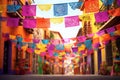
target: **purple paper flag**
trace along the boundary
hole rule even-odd
[[[64,4],[54,4],[54,16],[63,16],[68,14],[68,7],[67,3],[62,3]]]
[[[73,52],[77,52],[78,51],[78,47],[73,47],[72,50]]]
[[[79,42],[83,42],[87,39],[86,38],[85,36],[80,36],[77,38],[79,41]]]
[[[24,19],[23,22],[23,27],[26,28],[35,28],[36,26],[36,19]]]
[[[22,15],[25,16],[36,16],[36,5],[23,5],[22,8]]]
[[[19,18],[7,18],[7,26],[12,27],[17,27],[19,22]]]
[[[117,0],[117,5],[120,6],[120,0]]]
[[[93,34],[87,34],[87,37],[93,37],[95,35]]]
[[[103,30],[100,31],[96,33],[98,36],[104,35],[102,34],[105,34],[105,31]]]
[[[51,44],[47,46],[47,49],[50,50],[54,50],[55,48],[56,47],[52,44]]]
[[[108,28],[106,29],[107,33],[110,33],[115,31],[115,28],[113,27]]]
[[[79,17],[77,16],[73,16],[69,17],[65,17],[65,27],[69,27],[78,26],[79,24]]]
[[[70,41],[70,39],[68,38],[64,39],[63,40],[64,43],[69,43]]]
[[[41,41],[38,39],[33,39],[34,44],[35,43],[39,43]]]
[[[97,23],[99,23],[104,22],[109,20],[108,12],[106,11],[103,12],[95,13],[95,18]]]

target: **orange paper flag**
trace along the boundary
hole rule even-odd
[[[50,26],[50,19],[48,18],[43,19],[45,18],[38,18],[37,21],[37,28],[49,28]]]
[[[86,14],[87,13],[91,12],[95,12],[99,11],[99,0],[85,0],[85,7],[84,5],[85,9]]]

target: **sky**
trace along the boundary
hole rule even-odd
[[[51,23],[50,28],[50,30],[55,31],[61,32],[59,33],[61,34],[63,38],[72,38],[76,37],[77,34],[82,25],[80,21],[80,25],[78,26],[76,26],[65,28],[64,20],[63,23],[59,24],[55,24]],[[33,6],[35,4],[56,4],[65,3],[74,2],[78,2],[78,0],[34,0]],[[37,6],[37,11],[36,15],[37,17],[52,18],[56,18],[53,14],[53,7],[48,11],[41,11]],[[72,16],[82,15],[82,11],[81,11],[78,9],[74,10],[69,7],[71,6],[68,6],[68,15],[63,16],[59,16],[59,17],[63,17]]]

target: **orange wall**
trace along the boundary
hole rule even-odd
[[[23,38],[32,38],[32,35],[31,35],[27,33],[26,32],[23,27],[24,26],[19,26],[15,28],[8,27],[7,25],[7,21],[2,21],[1,24],[1,33],[0,34],[3,33],[8,33],[14,35],[20,34]],[[4,68],[3,67],[3,59],[4,55],[3,57],[4,53],[4,39],[1,34],[0,41],[0,69]],[[12,70],[14,68],[15,54],[16,50],[15,52],[15,45],[12,44]],[[2,13],[2,16],[4,17],[8,16],[6,14],[6,7]],[[7,0],[2,1],[4,2],[4,5],[7,4]]]

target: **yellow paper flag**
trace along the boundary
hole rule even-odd
[[[40,10],[45,10],[46,11],[50,10],[52,5],[50,4],[39,4],[38,6]]]
[[[13,35],[9,35],[9,38],[13,40],[17,39],[15,38],[17,37]]]
[[[57,24],[58,23],[59,24],[63,22],[64,18],[60,17],[62,18],[50,18],[50,20],[52,23]]]

